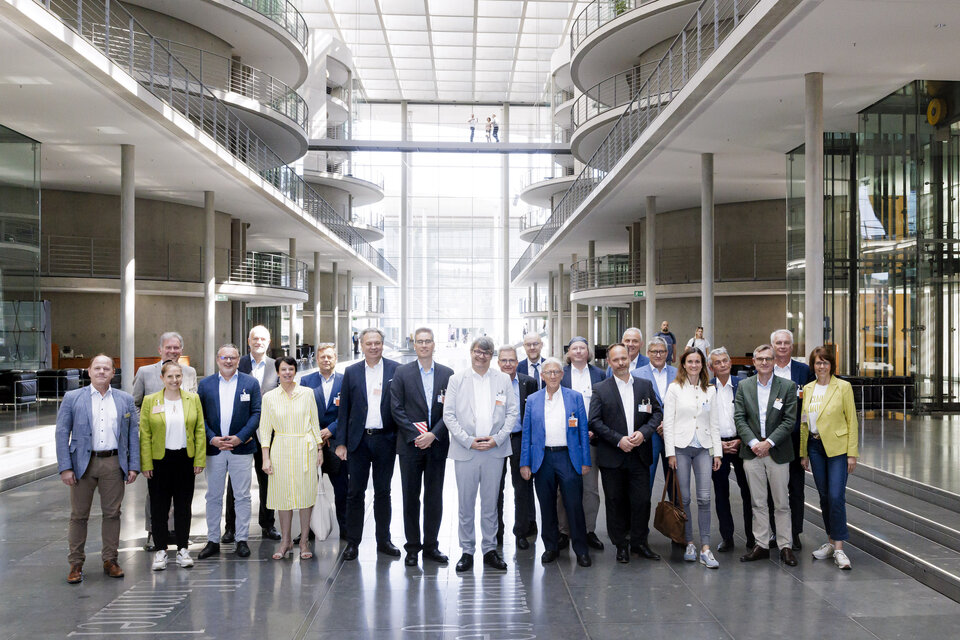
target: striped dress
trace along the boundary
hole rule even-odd
[[[317,447],[321,439],[316,405],[313,390],[297,385],[291,397],[279,386],[263,395],[261,414],[258,436],[261,443],[271,443],[269,450],[273,473],[268,484],[267,505],[268,509],[287,510],[312,507],[316,500],[318,481]]]

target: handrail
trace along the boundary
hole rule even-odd
[[[246,252],[245,257],[240,263],[231,266],[229,274],[225,282],[232,284],[243,284],[288,289],[303,292],[307,291],[307,275],[308,265],[302,261],[280,253]]]
[[[529,210],[520,218],[520,231],[530,228],[538,227],[543,225],[549,217],[549,212],[547,209],[540,208]]]
[[[651,61],[640,65],[629,70],[615,74],[599,82],[577,98],[571,109],[571,123],[573,128],[577,129],[588,120],[615,108],[624,106],[630,103],[637,90],[642,84],[657,67],[658,61]]]
[[[358,165],[346,162],[336,163],[328,163],[316,171],[348,178],[352,178],[372,183],[382,190],[384,186],[384,177],[382,173],[370,166]]]
[[[511,269],[511,280],[516,279],[553,236],[575,212],[672,100],[686,85],[689,80],[760,0],[702,0],[695,13],[682,30],[661,59],[656,68],[639,89],[571,186],[555,206],[551,217]]]
[[[381,213],[376,213],[358,214],[354,213],[350,219],[352,225],[360,225],[376,229],[383,232],[385,228],[385,216]]]
[[[586,38],[595,31],[615,19],[626,13],[657,0],[594,0],[575,18],[570,31],[570,49],[572,54]]]
[[[572,175],[564,175],[561,167],[541,167],[531,169],[525,174],[521,175],[520,182],[520,192],[535,184],[545,181],[572,177]]]
[[[116,0],[34,0],[129,74],[156,97],[185,117],[294,204],[302,209],[303,215],[324,226],[360,256],[366,259],[391,278],[397,277],[396,269],[354,229],[312,188],[242,121],[236,110],[222,101],[173,55],[164,43],[155,38]]]
[[[309,33],[306,22],[302,15],[289,0],[233,0],[236,2],[251,9],[267,18],[287,31],[302,47],[306,47]]]

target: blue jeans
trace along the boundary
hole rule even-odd
[[[811,470],[818,490],[825,529],[830,539],[836,541],[845,541],[849,539],[845,506],[845,490],[848,476],[847,465],[847,455],[827,456],[821,441],[810,437],[808,441],[808,454]]]
[[[677,463],[677,474],[683,505],[687,518],[685,526],[685,533],[687,542],[693,542],[693,526],[690,507],[691,497],[690,488],[691,470],[695,479],[698,511],[698,529],[701,547],[710,545],[712,470],[713,459],[709,450],[701,447],[683,447],[674,449]]]

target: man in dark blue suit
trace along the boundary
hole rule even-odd
[[[717,552],[728,552],[734,549],[734,533],[735,529],[730,504],[730,487],[729,474],[732,466],[740,491],[743,508],[744,530],[746,536],[748,549],[752,549],[756,544],[752,530],[752,506],[748,482],[739,453],[741,443],[734,420],[734,405],[739,379],[730,375],[731,371],[731,359],[725,347],[718,347],[710,352],[709,359],[710,367],[715,377],[710,382],[716,389],[716,401],[719,412],[719,425],[723,454],[720,468],[712,474],[714,489],[715,505],[722,542],[717,547]]]
[[[391,516],[390,488],[395,464],[396,448],[396,425],[390,409],[390,384],[399,363],[382,357],[384,333],[378,328],[368,327],[360,332],[360,344],[365,359],[346,368],[342,382],[336,432],[332,437],[336,455],[347,462],[348,482],[346,524],[341,536],[347,543],[343,557],[347,561],[356,560],[363,532],[364,498],[372,466],[377,547],[379,552],[392,557],[400,557],[400,550],[392,543],[389,528]]]
[[[443,421],[443,402],[448,381],[454,371],[433,361],[435,343],[433,331],[428,328],[420,328],[414,331],[414,344],[417,360],[397,367],[390,389],[392,415],[397,426],[397,452],[400,462],[405,538],[405,566],[417,566],[419,551],[423,551],[424,558],[445,565],[448,561],[448,557],[439,550],[438,537],[442,515],[442,496],[446,462],[449,445],[449,435]],[[421,487],[423,491],[423,537],[420,529],[421,511]]]
[[[547,386],[528,398],[524,419],[520,465],[523,477],[528,480],[533,477],[541,512],[542,526],[541,537],[546,549],[540,558],[543,563],[551,563],[558,558],[559,531],[557,521],[556,498],[558,488],[569,516],[572,545],[580,567],[588,567],[592,564],[587,543],[582,500],[582,476],[591,472],[591,463],[586,413],[581,394],[560,386],[563,373],[561,362],[553,357],[543,362],[542,371]]]
[[[802,404],[802,390],[804,386],[815,379],[807,364],[793,359],[794,340],[792,332],[787,329],[777,329],[771,335],[771,343],[774,348],[775,359],[774,364],[774,375],[792,381],[796,386],[798,405]],[[795,457],[789,464],[789,477],[788,490],[792,530],[793,550],[798,551],[803,547],[800,538],[803,529],[804,513],[804,472],[800,459],[800,413],[798,409],[792,436]],[[770,508],[771,522],[773,522],[773,509]],[[775,528],[771,525],[771,531],[775,534]],[[772,497],[769,502],[772,506]]]
[[[545,360],[541,355],[543,344],[539,334],[532,333],[524,336],[523,343],[523,347],[525,354],[525,358],[518,365],[516,369],[518,373],[534,378],[538,390],[544,388],[544,382],[541,375],[542,371],[542,364]]]
[[[328,475],[334,490],[336,513],[339,526],[342,532],[345,525],[347,482],[346,464],[330,452],[330,444],[337,429],[337,424],[343,375],[335,371],[337,360],[336,346],[331,343],[317,345],[317,355],[318,371],[305,376],[300,381],[301,385],[313,389],[318,411],[320,431],[324,444],[322,471]]]
[[[259,446],[254,435],[259,425],[261,409],[261,395],[259,382],[253,376],[238,372],[240,353],[234,344],[226,344],[219,349],[217,355],[218,374],[205,377],[198,385],[198,393],[203,409],[207,443],[207,484],[206,501],[207,543],[197,557],[203,559],[220,553],[220,524],[223,502],[224,486],[229,472],[235,493],[236,520],[234,529],[237,556],[249,557],[250,550],[247,542],[251,515],[250,490],[254,451]]]
[[[641,330],[635,327],[630,327],[623,332],[621,343],[625,345],[628,350],[629,364],[629,369],[631,373],[636,369],[649,364],[650,359],[643,354],[643,336]],[[608,366],[606,372],[607,377],[613,376],[612,367]]]

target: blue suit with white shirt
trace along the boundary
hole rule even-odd
[[[329,397],[324,396],[322,375],[318,371],[302,377],[300,381],[301,386],[312,388],[317,406],[320,430],[326,428],[335,436],[338,426],[339,402],[338,398],[341,392],[343,374],[335,372]],[[327,474],[334,491],[334,501],[339,528],[343,530],[346,514],[347,475],[346,464],[336,457],[331,448],[332,437],[324,445],[323,463],[321,467],[322,472]]]
[[[650,490],[652,493],[658,462],[663,461],[663,474],[666,481],[667,467],[664,442],[662,437],[659,433],[655,432],[652,439],[652,454],[653,458],[650,468]],[[649,362],[645,365],[634,369],[630,374],[636,377],[650,381],[661,407],[664,405],[653,371],[653,366]],[[669,364],[665,364],[664,368],[668,385],[676,378],[677,368]],[[672,497],[672,486],[669,491]],[[659,427],[659,424],[652,426]]]

